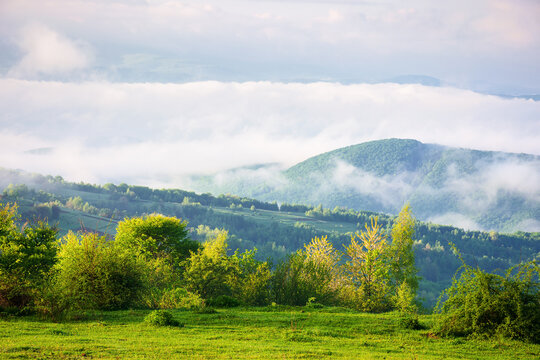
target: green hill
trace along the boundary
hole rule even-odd
[[[322,204],[326,207],[342,206],[358,210],[365,210],[396,214],[405,202],[409,202],[419,219],[468,228],[501,231],[540,231],[540,156],[455,148],[404,139],[388,139],[369,142],[342,148],[312,157],[284,171],[266,169],[266,174],[259,169],[254,171],[231,172],[219,175],[220,182],[208,176],[202,181],[194,178],[193,187],[199,191],[229,192],[262,200],[313,205]]]

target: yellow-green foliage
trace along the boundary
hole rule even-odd
[[[207,241],[203,246],[203,248],[194,253],[187,259],[185,271],[185,280],[188,290],[196,293],[206,299],[222,295],[231,295],[231,290],[229,284],[229,278],[235,276],[238,270],[227,255],[227,231],[221,231],[215,239]]]
[[[267,303],[269,295],[269,281],[271,277],[271,272],[267,263],[256,261],[254,257],[256,250],[247,251],[242,254],[236,253],[231,256],[227,255],[227,231],[219,231],[214,238],[207,241],[200,250],[193,254],[187,259],[184,276],[186,285],[189,290],[198,294],[205,299],[211,299],[222,295],[233,296],[238,300],[246,304],[262,305]]]
[[[268,304],[269,298],[269,285],[272,275],[270,267],[268,263],[255,260],[255,249],[241,254],[235,253],[232,257],[232,261],[237,264],[239,271],[233,274],[237,275],[228,279],[231,286],[233,296],[246,305],[264,305]]]
[[[116,249],[113,242],[108,241],[105,237],[90,233],[74,233],[70,232],[63,240],[57,266],[56,286],[60,289],[61,294],[74,308],[87,309],[120,309],[136,305],[144,291],[144,276],[145,266],[135,258]]]
[[[191,251],[196,251],[198,248],[198,243],[188,238],[187,223],[175,217],[169,217],[158,214],[153,214],[148,216],[140,217],[126,218],[118,224],[115,240],[117,247],[124,250],[141,255],[147,259],[165,258],[175,266],[179,266],[182,261],[189,256]]]
[[[204,304],[204,300],[199,296],[188,291],[185,288],[178,287],[171,289],[164,292],[162,297],[159,303],[159,308],[164,309],[193,309],[202,307]]]
[[[155,310],[146,316],[144,320],[147,324],[155,326],[174,326],[176,327],[182,325],[178,321],[174,319],[174,316],[170,312],[162,310]]]
[[[47,223],[39,221],[35,223],[27,225],[20,231],[15,224],[18,217],[16,205],[0,206],[0,307],[14,307],[20,310],[33,307],[34,302],[38,300],[41,288],[49,275],[49,271],[56,261],[57,248],[56,243],[57,229],[50,227]]]
[[[156,308],[161,307],[163,297],[166,296],[167,292],[181,285],[182,275],[179,271],[172,266],[168,260],[163,258],[149,259],[135,257],[139,263],[143,265],[144,271],[144,276],[145,290],[141,299],[141,304],[150,308]]]
[[[417,270],[415,266],[415,258],[413,249],[415,228],[415,219],[410,208],[409,203],[402,208],[394,223],[391,232],[392,241],[388,249],[391,285],[395,288],[400,287],[403,282],[407,283],[409,289],[415,293],[418,287],[418,283]]]
[[[454,278],[452,286],[444,292],[435,310],[440,313],[436,326],[437,332],[442,335],[464,336],[469,335],[489,335],[498,334],[508,337],[528,340],[540,344],[540,284],[539,280],[540,268],[535,262],[528,262],[508,271],[506,276],[502,276],[485,272],[478,268],[474,269],[464,264],[460,276]]]
[[[350,245],[346,247],[346,254],[349,260],[346,264],[346,270],[349,277],[349,281],[356,287],[356,307],[368,311],[384,311],[390,308],[389,298],[390,292],[388,275],[389,271],[386,254],[386,238],[377,222],[377,218],[372,219],[371,226],[365,225],[366,230],[360,233],[356,233],[352,236]]]

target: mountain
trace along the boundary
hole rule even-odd
[[[397,76],[386,80],[385,82],[388,82],[400,84],[418,84],[426,86],[434,86],[436,87],[441,86],[442,82],[438,79],[430,76],[422,75],[400,75],[402,76]]]
[[[243,168],[201,178],[193,177],[191,187],[197,191],[208,191],[216,193],[232,193],[256,198],[260,200],[313,205],[322,204],[326,207],[340,207],[396,214],[405,202],[409,202],[417,217],[422,220],[468,228],[509,232],[518,231],[540,231],[540,157],[535,155],[473,150],[424,143],[408,139],[387,139],[368,142],[342,148],[315,156],[284,170],[274,165],[259,166],[255,169]]]

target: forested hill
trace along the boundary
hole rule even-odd
[[[385,229],[391,229],[393,217],[387,215],[341,208],[332,209],[299,205],[268,203],[257,200],[228,195],[215,196],[176,189],[152,189],[147,187],[122,184],[97,185],[66,182],[60,177],[45,176],[4,169],[0,169],[0,178],[3,182],[0,202],[18,202],[23,221],[34,218],[47,218],[50,222],[58,224],[62,235],[71,230],[84,229],[114,235],[117,222],[125,217],[138,216],[155,212],[186,219],[190,228],[192,237],[202,241],[213,234],[214,229],[228,229],[231,250],[258,249],[257,257],[261,259],[272,258],[275,264],[288,254],[301,248],[314,237],[326,235],[339,250],[349,242],[352,233],[363,229],[365,223],[376,215]],[[501,271],[524,260],[540,259],[540,233],[529,233],[501,234],[493,232],[467,231],[454,227],[418,222],[416,227],[415,244],[416,261],[423,279],[419,295],[431,306],[442,289],[448,286],[453,274],[460,264],[450,247],[449,242],[455,243],[469,264],[481,267],[489,271]]]
[[[415,140],[388,139],[363,143],[339,149],[310,158],[284,171],[259,166],[256,170],[238,169],[222,173],[214,177],[193,177],[193,187],[199,191],[210,191],[216,193],[233,193],[262,200],[315,205],[322,204],[326,207],[342,206],[359,210],[366,210],[396,214],[404,203],[409,202],[419,219],[473,229],[481,229],[511,232],[519,230],[526,231],[540,231],[540,157],[534,155],[472,150],[422,143]]]

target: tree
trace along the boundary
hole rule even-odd
[[[16,205],[6,205],[0,208],[0,306],[7,307],[16,307],[20,309],[31,307],[38,296],[40,287],[46,279],[51,268],[56,263],[57,248],[56,241],[57,229],[49,226],[46,222],[40,221],[30,224],[26,224],[20,231],[15,224],[18,218]]]
[[[388,248],[389,267],[390,273],[389,275],[390,285],[395,293],[395,297],[396,303],[400,303],[399,308],[409,307],[413,304],[405,305],[407,299],[414,299],[418,286],[417,268],[415,267],[414,242],[413,238],[415,231],[415,219],[410,208],[409,204],[406,204],[400,212],[393,225],[391,233],[392,242]]]
[[[266,262],[256,261],[255,256],[257,249],[253,249],[240,254],[236,251],[230,260],[237,265],[239,271],[234,273],[236,276],[229,277],[229,283],[232,289],[232,295],[246,305],[267,305],[269,298],[269,286],[272,273],[269,264]]]
[[[218,233],[216,237],[206,242],[201,249],[191,255],[187,260],[184,276],[188,290],[196,293],[206,299],[215,298],[221,295],[232,295],[232,290],[230,284],[230,279],[238,276],[239,272],[239,268],[227,255],[227,231],[223,230]]]
[[[357,290],[357,307],[369,311],[383,311],[390,308],[389,301],[389,290],[388,277],[389,269],[387,264],[386,249],[386,238],[377,222],[377,218],[372,218],[370,227],[366,224],[365,226],[366,230],[351,236],[351,241],[350,245],[346,247],[346,253],[349,258],[346,265],[349,280]]]
[[[92,233],[70,233],[64,237],[59,256],[59,261],[56,267],[57,275],[55,282],[55,286],[59,293],[72,308],[89,309],[124,309],[138,304],[145,290],[145,269],[144,264],[128,254],[116,249],[113,242],[109,241],[103,236]]]
[[[187,258],[191,252],[197,251],[199,244],[188,237],[187,222],[174,217],[168,217],[158,214],[154,214],[143,217],[126,218],[118,224],[115,242],[118,247],[127,251],[141,255],[147,259],[166,258],[176,267],[180,266],[181,262]]]
[[[335,299],[340,288],[344,285],[343,273],[340,264],[342,254],[333,247],[332,243],[327,240],[327,236],[313,237],[310,243],[304,246],[306,256],[305,260],[307,269],[311,269],[310,273],[305,273],[304,277],[316,285],[316,293],[312,295],[319,302],[330,303]]]
[[[277,265],[273,279],[273,294],[276,302],[282,304],[300,306],[305,305],[310,297],[315,297],[318,285],[313,283],[304,274],[310,274],[312,269],[312,262],[306,262],[306,255],[303,250],[300,250],[288,256],[288,258]]]
[[[335,302],[339,290],[342,283],[342,274],[339,263],[341,258],[341,254],[335,250],[332,244],[328,241],[326,236],[321,237],[314,237],[309,244],[291,255],[277,266],[273,281],[273,287],[275,299],[278,303],[290,305],[304,305],[308,302],[310,298],[315,298],[317,302],[331,304]]]

